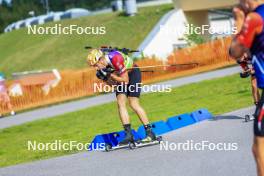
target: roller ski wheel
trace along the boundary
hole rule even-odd
[[[249,122],[250,118],[249,114],[248,116],[247,114],[245,117],[245,122]]]
[[[252,115],[245,115],[245,122],[249,122],[253,120],[254,120],[254,116]]]
[[[159,144],[163,141],[162,136],[159,136],[155,139],[157,140]]]
[[[106,144],[105,149],[106,152],[108,152],[112,150],[112,146],[110,144]]]
[[[127,145],[130,147],[128,148],[132,150],[135,149],[137,147],[135,142],[131,142]]]

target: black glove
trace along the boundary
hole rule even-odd
[[[107,73],[109,74],[110,72],[110,74],[114,72],[114,69],[108,66],[109,67],[107,67],[103,69],[102,70]]]
[[[102,69],[100,70],[98,70],[96,74],[97,78],[104,81],[107,81],[111,74],[110,72],[105,72],[108,70]]]
[[[242,78],[246,78],[250,76],[250,73],[248,72],[242,72],[244,73],[240,73],[240,77]]]

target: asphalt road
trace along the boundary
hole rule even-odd
[[[83,176],[91,175],[104,176],[114,176],[121,175],[132,176],[136,175],[143,176],[162,176],[166,175],[193,176],[254,176],[256,175],[255,165],[253,157],[251,153],[251,148],[253,137],[252,122],[246,123],[242,118],[245,114],[252,113],[253,108],[248,108],[216,117],[212,120],[206,121],[171,132],[164,136],[164,143],[168,142],[172,146],[171,150],[160,150],[160,146],[158,145],[132,150],[126,149],[118,150],[111,152],[85,152],[56,158],[8,167],[0,169],[0,176],[70,176],[74,175]],[[184,150],[179,148],[175,150],[173,146],[188,142],[191,141],[196,144],[205,141],[205,144],[213,143],[211,147],[213,148],[215,144],[221,143],[225,143],[226,147],[226,151],[209,150],[206,146],[204,150]],[[229,144],[235,145],[230,149]]]
[[[108,95],[103,95],[89,98],[81,100],[65,103],[35,110],[19,114],[15,116],[2,118],[0,120],[0,129],[2,129],[13,126],[18,125],[40,119],[49,118],[53,117],[67,113],[76,111],[94,106],[111,102],[115,101],[115,94],[106,94]],[[242,70],[240,67],[232,67],[208,72],[176,79],[164,82],[158,84],[170,85],[173,87],[177,87],[206,80],[222,77],[238,73]],[[144,92],[147,93],[149,92]]]

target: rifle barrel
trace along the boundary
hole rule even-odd
[[[161,65],[157,65],[149,66],[136,67],[128,68],[130,69],[139,68],[140,69],[149,68],[164,67],[173,67],[180,66],[195,65],[200,65],[197,63],[187,63],[185,64],[175,64],[167,65],[169,64],[165,65],[167,64],[163,65],[165,64]]]

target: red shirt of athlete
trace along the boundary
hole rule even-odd
[[[237,35],[237,39],[241,45],[242,44],[245,47],[249,49],[251,49],[252,45],[256,35],[260,33],[262,31],[263,25],[264,23],[262,18],[258,13],[254,12],[252,12],[247,16],[243,27],[241,32]]]
[[[123,57],[120,53],[116,51],[111,51],[113,52],[109,52],[107,55],[109,64],[114,68],[116,72],[118,72],[119,75],[123,75],[126,72],[125,61]]]

